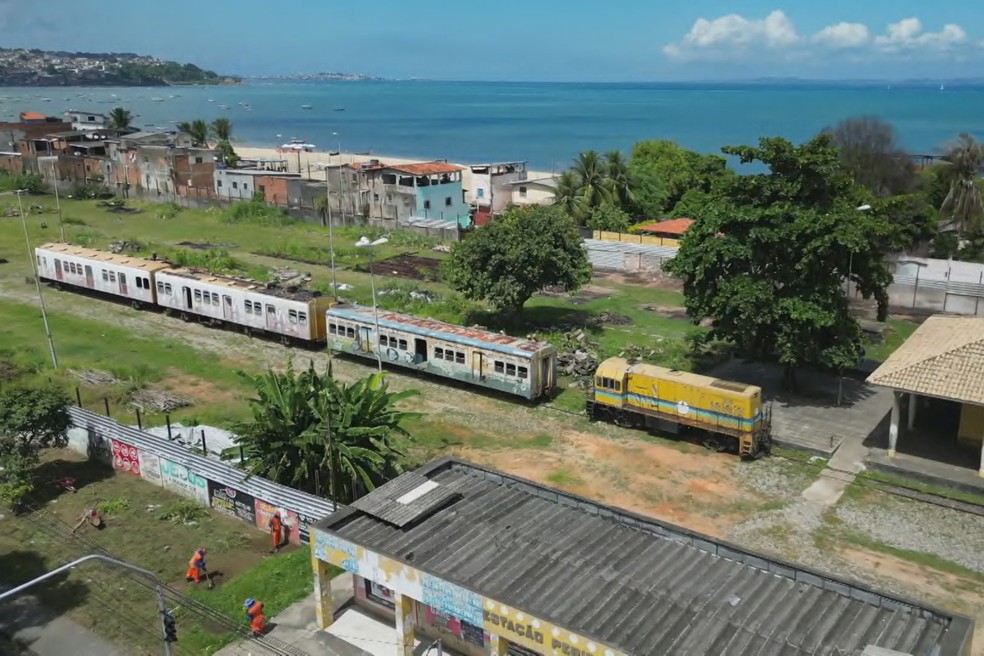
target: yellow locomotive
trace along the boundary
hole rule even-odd
[[[734,439],[741,457],[754,457],[767,452],[770,448],[771,414],[763,405],[761,387],[723,380],[647,364],[633,364],[623,358],[613,357],[602,362],[596,371],[591,396],[587,403],[587,414],[592,419],[607,419],[626,427],[643,427],[677,434],[683,426]]]

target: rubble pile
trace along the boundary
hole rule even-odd
[[[558,349],[557,363],[560,374],[577,378],[580,386],[585,387],[589,386],[590,380],[599,364],[598,353],[598,344],[590,340],[583,329],[577,329],[564,334],[563,340]]]
[[[306,272],[302,273],[288,267],[275,267],[271,272],[271,282],[278,287],[302,287],[311,282],[311,274]]]
[[[107,372],[99,370],[80,370],[70,369],[70,373],[78,378],[84,383],[92,385],[111,385],[120,382],[115,376]]]
[[[193,405],[191,400],[176,394],[167,391],[148,389],[141,389],[132,393],[130,399],[130,405],[144,411],[154,411],[164,413],[170,412],[176,409]]]
[[[630,317],[613,312],[606,311],[593,318],[594,322],[599,325],[628,325],[632,323],[632,319]]]

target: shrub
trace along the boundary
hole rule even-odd
[[[163,509],[159,516],[159,520],[190,525],[197,525],[200,520],[208,516],[207,510],[196,502],[188,500],[182,500],[170,504]]]
[[[282,227],[295,224],[297,220],[290,216],[286,211],[255,200],[236,202],[224,210],[220,216],[221,222],[236,224],[241,223],[277,227]]]
[[[114,197],[114,193],[105,187],[96,185],[77,185],[71,189],[69,197],[75,199],[110,199]]]
[[[47,192],[47,186],[40,175],[32,174],[11,174],[4,172],[0,172],[0,192],[5,192],[21,190],[25,190],[29,193],[36,194]]]

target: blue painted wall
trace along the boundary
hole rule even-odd
[[[431,219],[442,219],[449,222],[457,222],[462,228],[468,224],[469,216],[469,207],[463,200],[463,189],[461,180],[453,182],[416,188],[416,216]],[[430,208],[425,210],[425,201],[430,201]],[[446,205],[446,198],[451,198],[451,205]]]

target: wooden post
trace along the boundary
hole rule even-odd
[[[201,443],[203,452],[203,456],[207,456],[207,451],[206,438],[204,429],[201,429],[200,434],[201,432]]]
[[[104,397],[104,402],[105,412],[107,417],[111,417],[110,409],[108,401],[108,397]]]
[[[141,413],[139,408],[135,409],[137,423],[138,425],[138,430],[142,430],[142,422]]]
[[[170,418],[169,414],[165,414],[167,430],[168,439],[169,441],[173,439],[172,436],[172,432]]]
[[[75,387],[75,388],[77,403],[78,407],[83,407],[82,401],[81,399],[80,390],[78,386]]]

